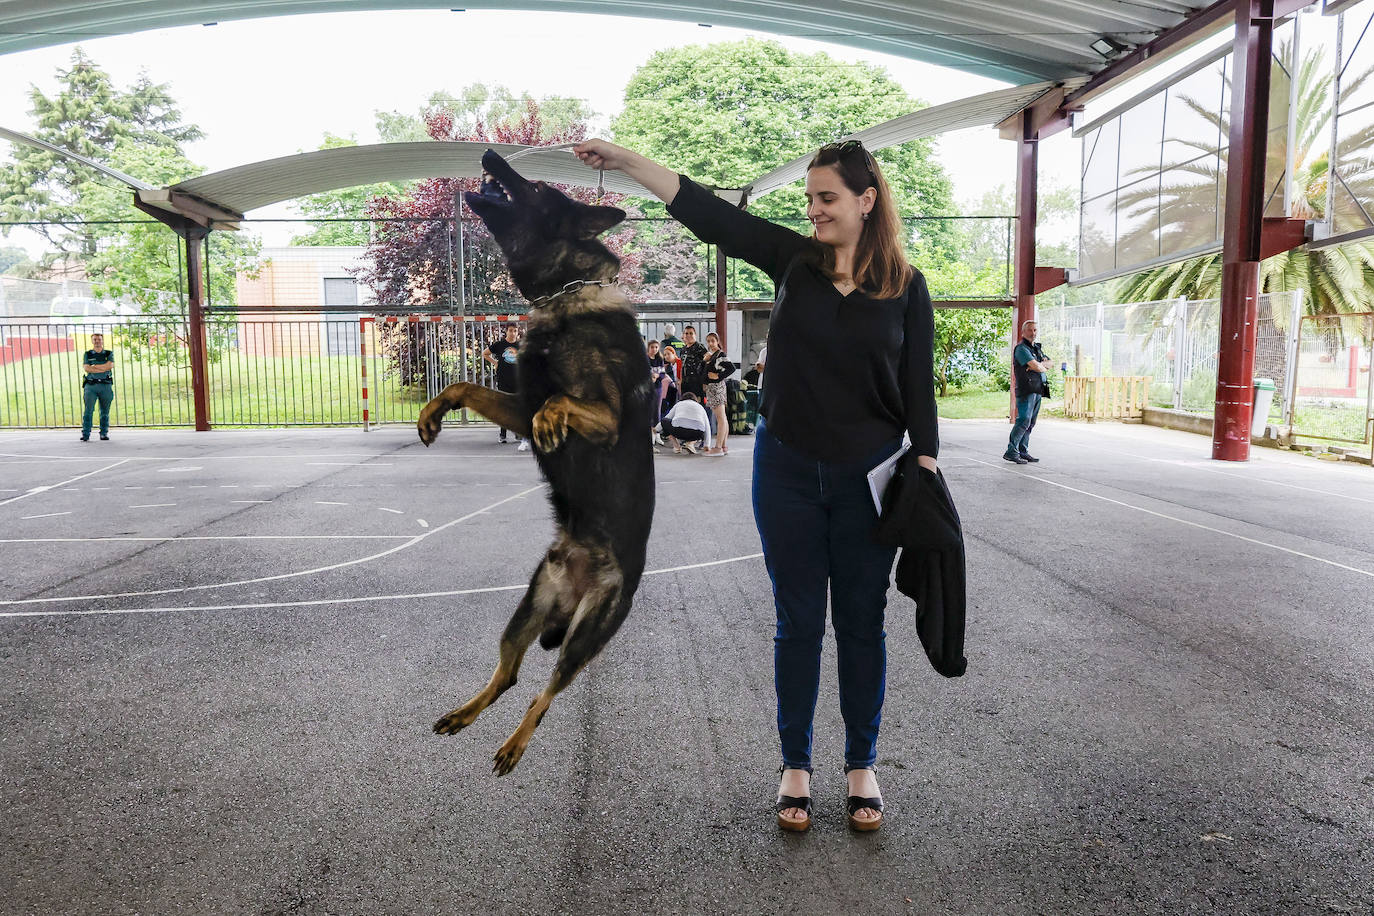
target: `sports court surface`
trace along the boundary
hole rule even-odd
[[[830,644],[817,719],[816,824],[808,835],[781,835],[771,822],[776,773],[771,664],[772,602],[749,506],[749,438],[735,436],[727,459],[662,455],[649,569],[625,629],[554,705],[514,774],[498,780],[489,762],[547,676],[551,658],[533,648],[516,687],[459,737],[434,737],[429,725],[486,682],[499,633],[552,529],[534,461],[485,429],[449,429],[426,451],[410,429],[185,433],[114,430],[112,442],[78,443],[75,431],[0,434],[0,773],[0,911],[8,913],[1182,913],[1371,913],[1374,893],[1374,471],[1259,449],[1244,466],[1207,461],[1208,439],[1143,427],[1043,422],[1032,445],[1044,463],[1020,468],[1001,461],[1004,422],[944,421],[942,462],[965,523],[969,570],[968,676],[946,682],[921,657],[908,601],[894,592],[889,611],[889,683],[879,771],[889,815],[881,833],[855,837],[844,828],[841,738]]]

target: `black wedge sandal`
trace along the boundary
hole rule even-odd
[[[879,829],[883,821],[883,802],[881,796],[875,797],[864,797],[850,794],[847,798],[848,824],[852,830],[863,832],[875,831]],[[860,809],[870,809],[878,812],[878,817],[869,819],[859,818],[855,816]],[[857,767],[848,767],[844,768],[846,776],[852,769],[861,769]]]
[[[795,832],[804,832],[811,826],[812,796],[792,796],[779,794],[775,807],[776,819],[779,827],[784,830]],[[801,819],[795,819],[785,818],[782,812],[793,808],[803,810],[805,817]],[[780,766],[779,775],[781,776],[786,768]]]

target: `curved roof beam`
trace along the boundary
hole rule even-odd
[[[1141,0],[1108,4],[1091,0],[1041,0],[1014,4],[999,0],[638,0],[463,0],[466,9],[499,9],[634,16],[729,26],[838,43],[946,66],[1013,83],[1063,79],[1095,73],[1108,62],[1089,47],[1097,38],[1108,37],[1127,53],[1206,7],[1209,0]],[[193,4],[179,0],[0,0],[0,54],[140,31],[210,22],[329,12],[451,8],[452,0],[202,0]]]
[[[519,145],[464,141],[425,141],[332,148],[266,160],[188,179],[164,190],[238,216],[259,208],[321,192],[365,184],[437,177],[477,177],[482,174],[481,155],[488,147],[507,157],[520,154],[518,169],[526,178],[582,187],[597,187],[599,179],[606,190],[641,197],[653,195],[622,172],[600,174],[584,165],[564,148],[538,149]],[[956,129],[994,125],[1027,106],[1060,83],[1045,82],[985,93],[910,113],[852,134],[873,151]],[[809,155],[794,160],[764,174],[742,189],[722,189],[718,195],[736,204],[746,195],[753,199],[803,178]]]

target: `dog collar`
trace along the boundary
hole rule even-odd
[[[531,307],[540,307],[540,305],[560,296],[577,291],[588,286],[597,286],[604,287],[614,285],[618,279],[618,275],[607,280],[575,280],[565,284],[561,290],[555,293],[529,300]]]

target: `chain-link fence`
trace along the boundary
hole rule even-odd
[[[1150,406],[1210,412],[1215,404],[1219,339],[1219,300],[1172,299],[1147,302],[1043,307],[1038,312],[1040,339],[1052,362],[1074,376],[1151,376],[1153,380],[1149,394]],[[1270,417],[1285,424],[1292,424],[1293,384],[1299,319],[1304,295],[1302,291],[1263,294],[1259,297],[1255,367],[1255,378],[1272,378],[1276,389]]]
[[[1295,353],[1295,389],[1293,427],[1295,436],[1357,445],[1374,443],[1374,375],[1371,371],[1371,356],[1374,352],[1374,312],[1333,316],[1303,316]]]

